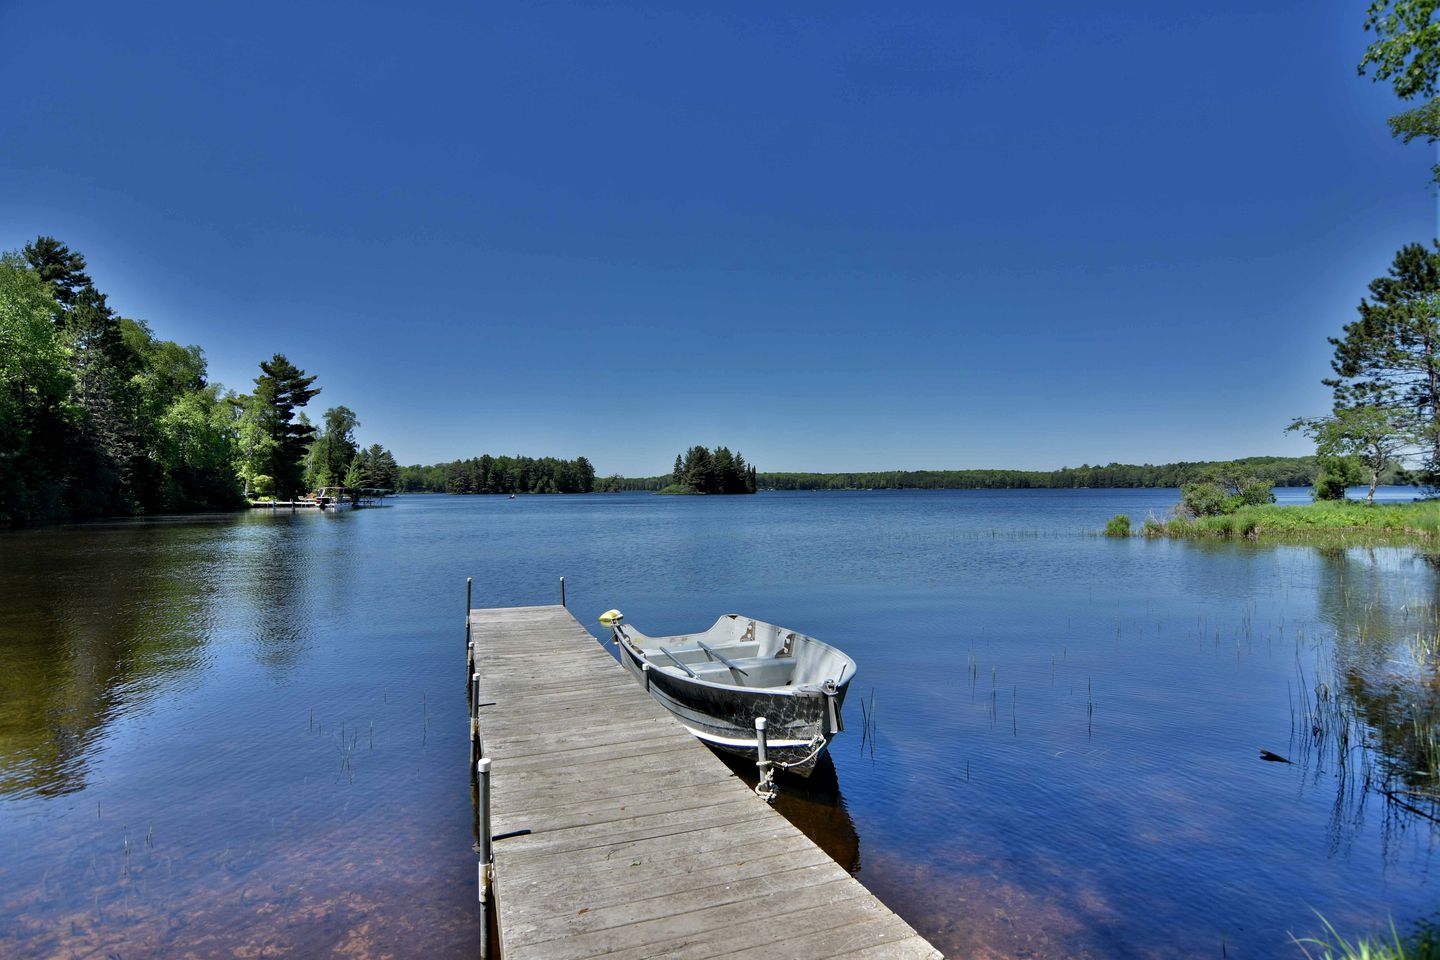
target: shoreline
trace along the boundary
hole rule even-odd
[[[1269,504],[1246,506],[1231,513],[1191,518],[1178,516],[1167,519],[1147,518],[1136,531],[1130,531],[1128,517],[1123,525],[1118,515],[1105,530],[1108,536],[1205,540],[1249,540],[1258,542],[1306,545],[1350,545],[1355,542],[1424,547],[1440,543],[1440,501],[1423,501],[1370,503],[1347,500],[1296,504]]]

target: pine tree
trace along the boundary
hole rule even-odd
[[[296,420],[296,409],[304,406],[321,391],[313,386],[315,375],[308,376],[281,354],[275,354],[271,360],[260,363],[262,374],[255,379],[255,390],[244,402],[241,430],[242,456],[242,476],[249,480],[258,475],[270,476],[277,497],[292,497],[303,489],[305,457],[314,434],[314,427],[303,419]]]
[[[84,256],[49,236],[41,236],[24,247],[22,253],[30,267],[50,286],[53,296],[65,311],[75,306],[79,290],[94,286],[86,271],[87,264]],[[56,318],[58,323],[63,320],[63,315]]]
[[[1440,252],[1412,243],[1399,250],[1387,275],[1370,282],[1371,299],[1360,301],[1358,319],[1345,326],[1343,337],[1329,339],[1335,350],[1332,366],[1337,376],[1323,382],[1333,388],[1336,410],[1372,406],[1394,412],[1398,424],[1420,438],[1427,449],[1428,469],[1432,477],[1440,470]]]

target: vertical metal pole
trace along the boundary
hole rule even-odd
[[[480,738],[478,697],[479,693],[478,673],[472,675],[471,685],[470,738],[470,764],[475,764],[483,755]]]
[[[773,803],[777,792],[773,782],[773,774],[768,756],[767,727],[767,718],[758,716],[754,721],[756,733],[758,781],[755,792],[768,803]]]
[[[560,578],[560,594],[562,607],[566,606],[565,579],[562,575]]]
[[[466,584],[466,616],[465,620],[467,653],[467,672],[473,668],[474,655],[471,623],[470,617],[472,590],[472,578],[467,577]]]
[[[488,901],[488,891],[490,880],[490,867],[492,858],[491,841],[490,778],[491,759],[483,758],[476,763],[480,820],[479,841],[479,898],[482,903]]]

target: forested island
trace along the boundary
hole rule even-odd
[[[495,494],[548,493],[588,493],[596,491],[595,472],[589,460],[582,456],[570,461],[549,457],[497,456],[487,455],[432,465],[409,465],[399,469],[398,490],[407,493]]]
[[[590,461],[582,455],[573,460],[489,455],[431,465],[410,465],[399,469],[398,490],[409,493],[494,494],[539,494],[644,491],[651,492],[725,494],[755,492],[756,472],[741,455],[721,446],[712,453],[707,447],[695,446],[676,458],[672,474],[651,478],[625,478],[615,475],[598,479]]]
[[[757,488],[757,472],[738,451],[733,453],[726,447],[720,446],[713,453],[705,446],[692,446],[682,455],[677,455],[667,484],[657,491],[662,494],[703,495],[721,495],[754,494]]]

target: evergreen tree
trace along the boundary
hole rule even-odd
[[[741,483],[736,467],[734,456],[728,448],[723,446],[717,448],[712,457],[712,467],[714,475],[714,490],[708,492],[727,494],[736,492]]]
[[[282,498],[292,497],[303,490],[305,457],[314,433],[314,426],[296,418],[296,411],[321,391],[312,386],[316,376],[308,376],[281,354],[275,354],[272,359],[261,363],[261,375],[255,379],[255,390],[244,402],[241,432],[242,457],[241,474],[248,481],[261,474],[270,478],[276,495]]]
[[[707,447],[697,445],[689,449],[686,454],[684,466],[685,483],[701,493],[715,493],[717,481],[714,462],[711,454]]]
[[[55,299],[66,311],[74,307],[80,290],[94,286],[86,271],[87,264],[84,256],[49,236],[41,236],[24,247],[22,253],[28,264],[50,288]],[[63,322],[63,313],[55,318],[57,324]]]
[[[365,455],[361,452],[353,458],[344,475],[343,486],[350,488],[363,488],[371,486]]]
[[[70,453],[73,477],[66,487],[71,512],[79,515],[138,511],[152,495],[153,475],[145,461],[133,379],[142,369],[142,360],[126,341],[119,319],[85,272],[85,258],[52,238],[43,236],[24,248],[23,255],[30,266],[48,285],[61,310],[56,318],[74,373],[74,399],[80,410],[81,424]]]
[[[323,428],[310,445],[308,450],[306,472],[306,484],[315,489],[341,483],[359,448],[354,439],[354,431],[359,425],[358,416],[351,410],[343,405],[327,410],[323,416]]]
[[[1428,471],[1433,478],[1440,467],[1440,253],[1412,243],[1399,250],[1387,275],[1370,282],[1370,299],[1360,301],[1358,319],[1344,326],[1343,337],[1329,339],[1335,350],[1332,367],[1337,377],[1323,381],[1333,388],[1336,410],[1371,407],[1390,412],[1397,427],[1418,438],[1427,453]]]

